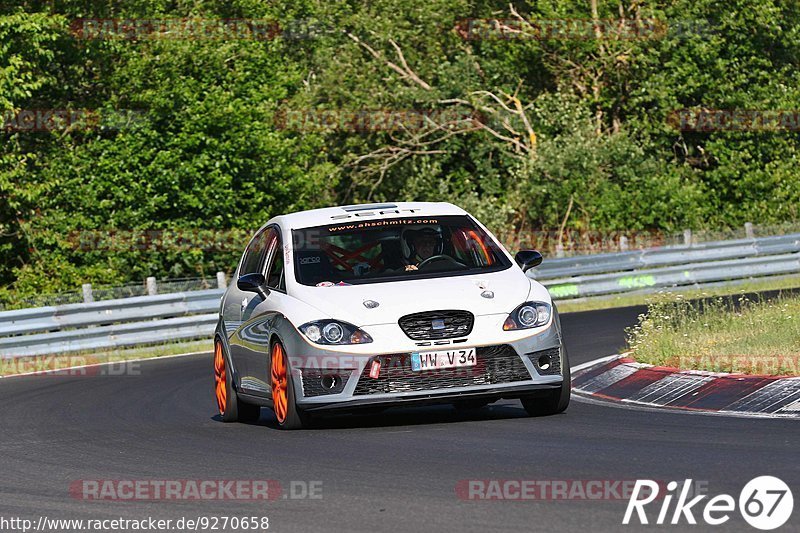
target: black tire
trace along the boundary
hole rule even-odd
[[[226,423],[235,422],[252,422],[257,421],[260,417],[260,408],[259,406],[246,403],[240,400],[233,384],[233,376],[231,370],[230,361],[221,342],[218,339],[215,343],[214,376],[215,391],[217,386],[218,380],[217,350],[221,350],[221,355],[225,373],[225,404],[224,409],[218,399],[218,406],[221,420]]]
[[[563,381],[561,387],[548,393],[545,397],[522,398],[521,401],[523,407],[530,416],[548,416],[561,413],[566,410],[570,402],[571,392],[571,371],[568,356],[565,348],[562,344],[561,352],[562,356],[562,371]]]
[[[276,347],[279,347],[283,355],[285,367],[286,379],[286,389],[287,401],[285,418],[282,420],[278,414],[278,410],[274,408],[279,427],[284,430],[295,430],[310,426],[311,418],[308,414],[299,409],[297,405],[293,378],[290,365],[290,358],[287,356],[284,348],[280,341],[275,341],[270,352],[270,368],[271,386],[273,377],[273,359],[276,355]],[[273,404],[275,404],[275,397],[273,392]]]

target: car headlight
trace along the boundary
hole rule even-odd
[[[370,343],[374,341],[367,333],[353,325],[345,322],[333,320],[321,320],[306,323],[299,327],[299,330],[311,341],[317,344],[328,345],[341,345]]]
[[[551,305],[543,302],[525,302],[514,310],[505,321],[502,328],[507,331],[512,330],[527,329],[546,325],[549,321],[551,316]]]

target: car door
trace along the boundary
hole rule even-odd
[[[287,300],[285,277],[285,257],[280,230],[276,226],[276,232],[274,238],[271,242],[265,269],[265,277],[268,294],[265,299],[254,300],[253,307],[248,306],[245,312],[244,322],[252,325],[253,330],[259,332],[261,350],[247,350],[249,377],[259,390],[269,390],[270,385],[269,370],[269,342],[274,330],[276,320],[286,305]]]
[[[256,293],[238,290],[235,279],[227,294],[223,310],[226,327],[230,327],[229,332],[229,343],[234,366],[240,380],[240,384],[247,388],[247,379],[251,373],[248,367],[248,353],[256,343],[258,334],[252,325],[246,324],[256,306],[260,303],[261,299]],[[237,272],[236,278],[253,273],[264,273],[270,248],[275,238],[276,230],[272,225],[260,230],[251,240],[244,253]]]

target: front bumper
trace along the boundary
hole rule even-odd
[[[377,355],[369,354],[347,355],[319,350],[310,357],[291,358],[293,378],[298,406],[305,411],[325,411],[339,409],[355,409],[361,407],[445,403],[468,399],[496,400],[506,398],[518,398],[540,394],[560,387],[564,378],[561,371],[563,358],[567,356],[562,345],[560,325],[556,314],[550,326],[527,337],[516,336],[513,340],[495,336],[493,344],[479,343],[471,337],[459,344],[422,348],[418,350],[477,348],[477,366],[413,372],[410,367],[410,351]],[[380,361],[380,369],[377,374],[371,372],[375,361]],[[539,359],[552,361],[550,365],[542,364]]]
[[[303,410],[309,412],[326,412],[342,410],[356,410],[360,408],[393,407],[445,404],[466,400],[485,400],[491,402],[503,399],[516,399],[536,396],[561,387],[561,382],[553,384],[531,384],[484,387],[486,388],[476,387],[461,391],[443,391],[415,394],[405,396],[401,395],[385,397],[368,397],[354,398],[348,401],[320,402],[309,403],[303,406]]]

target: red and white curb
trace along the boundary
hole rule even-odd
[[[800,377],[732,374],[687,370],[639,363],[623,354],[610,356],[577,366],[572,371],[573,392],[586,397],[602,400],[619,402],[623,404],[742,416],[754,416],[776,418],[800,418]]]

